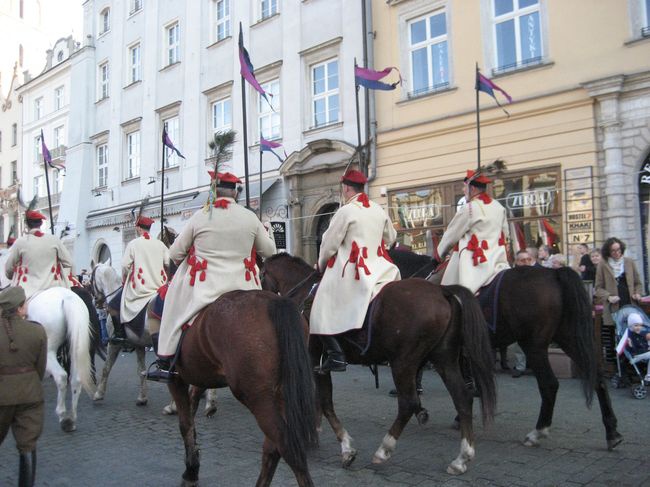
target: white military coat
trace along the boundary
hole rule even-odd
[[[12,286],[22,286],[28,299],[37,292],[54,287],[63,287],[70,288],[70,277],[72,273],[72,260],[70,254],[57,237],[48,233],[44,233],[39,229],[32,229],[25,235],[17,239],[9,251],[4,269],[7,277],[12,280]]]
[[[485,193],[480,193],[467,203],[456,214],[447,228],[437,248],[438,258],[443,257],[453,248],[453,253],[442,279],[442,285],[460,284],[467,288],[474,293],[482,287],[490,283],[497,273],[510,267],[507,257],[507,241],[509,237],[509,232],[505,208],[497,201],[493,200]]]
[[[256,253],[263,257],[269,257],[276,252],[275,243],[254,213],[240,205],[232,198],[219,198],[210,212],[202,209],[195,213],[185,226],[170,249],[170,256],[173,261],[180,264],[168,288],[161,323],[158,354],[163,357],[174,355],[183,325],[190,324],[199,312],[226,292],[237,290],[247,290],[262,289],[255,260]]]
[[[399,271],[389,258],[386,249],[396,240],[396,232],[388,216],[381,206],[367,199],[367,195],[360,193],[351,198],[334,215],[327,230],[323,235],[318,262],[318,267],[324,274],[316,293],[310,316],[310,334],[334,335],[362,327],[366,312],[370,302],[386,283],[400,279]]]
[[[161,286],[167,282],[167,275],[165,269],[169,262],[169,252],[166,246],[159,240],[152,238],[146,231],[143,235],[130,241],[126,248],[121,262],[122,278],[124,285],[121,298],[120,315],[121,320],[125,323],[134,319],[148,303]]]
[[[5,265],[9,254],[10,249],[4,249],[0,251],[0,289],[2,289],[10,285],[11,285],[12,280],[6,277],[5,269]]]

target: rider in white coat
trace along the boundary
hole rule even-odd
[[[442,279],[442,285],[460,284],[475,293],[482,287],[488,285],[499,272],[510,267],[507,256],[507,244],[509,237],[509,232],[505,208],[485,192],[487,184],[493,182],[486,176],[468,169],[464,184],[464,192],[467,203],[457,212],[447,228],[434,254],[434,258],[439,262],[451,251],[451,258]]]
[[[15,237],[9,236],[6,242],[7,248],[0,251],[0,289],[3,289],[11,285],[11,279],[7,278],[4,271],[6,262],[11,248],[15,241]]]
[[[183,327],[191,325],[199,312],[227,292],[237,290],[251,290],[262,289],[256,262],[256,256],[269,257],[276,252],[275,242],[253,212],[237,204],[235,199],[238,193],[236,186],[242,182],[231,173],[218,173],[216,183],[217,199],[207,208],[197,211],[187,223],[170,248],[170,257],[179,266],[169,286],[165,299],[160,330],[158,354],[158,368],[147,375],[147,379],[165,381],[170,379],[171,359],[176,353]]]
[[[28,210],[25,215],[29,234],[19,237],[10,250],[6,261],[4,270],[7,277],[12,279],[12,286],[21,286],[25,291],[28,301],[36,292],[54,287],[61,287],[70,288],[72,276],[72,260],[68,251],[56,236],[41,231],[40,227],[46,217],[37,211]]]
[[[343,371],[346,367],[345,357],[334,335],[361,328],[370,302],[388,282],[401,279],[399,271],[389,258],[386,249],[396,240],[396,232],[390,219],[381,206],[369,200],[363,191],[367,178],[357,170],[348,170],[341,180],[343,195],[346,202],[334,215],[327,230],[323,235],[317,268],[324,273],[316,294],[310,316],[310,334],[320,336],[329,355],[320,368],[318,372]]]

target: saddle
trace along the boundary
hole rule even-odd
[[[139,339],[144,334],[145,319],[148,305],[145,305],[135,318],[128,322],[122,322],[123,326],[130,329]],[[117,316],[118,319],[121,320],[120,311],[120,306],[122,294],[122,289],[109,301],[108,305],[114,312],[113,316]]]
[[[373,333],[373,324],[371,320],[372,312],[374,308],[375,300],[373,299],[370,303],[367,310],[362,327],[358,329],[351,330],[341,334],[340,337],[347,342],[358,348],[362,356],[366,354],[372,343]]]

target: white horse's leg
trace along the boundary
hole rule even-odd
[[[162,413],[164,415],[176,415],[177,413],[177,408],[174,400],[172,399],[171,399],[170,403],[163,408]]]
[[[210,418],[214,416],[217,411],[217,389],[208,389],[206,393],[205,415]]]
[[[70,430],[64,430],[67,431],[72,431],[76,430],[76,425],[78,401],[82,391],[81,382],[77,365],[74,356],[71,359],[70,375],[71,399],[71,410],[68,418],[71,422]]]
[[[549,429],[550,428],[546,427],[541,429],[535,429],[526,435],[524,442],[523,442],[525,446],[530,446],[528,447],[536,446],[540,446],[540,440],[549,436]]]
[[[57,361],[56,350],[48,350],[46,370],[48,374],[51,374],[56,384],[58,393],[57,396],[57,405],[55,410],[61,427],[64,431],[70,431],[70,424],[67,415],[66,400],[68,375]]]
[[[108,378],[112,368],[114,365],[121,350],[121,347],[109,342],[108,344],[106,361],[102,370],[101,378],[93,398],[96,401],[104,399],[107,386]]]
[[[145,363],[145,350],[144,346],[137,346],[136,349],[137,360],[138,376],[140,379],[140,392],[138,397],[136,401],[136,405],[140,406],[144,406],[148,403],[147,390],[147,382],[145,372],[146,368]]]

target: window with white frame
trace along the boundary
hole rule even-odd
[[[230,30],[231,23],[230,12],[230,0],[215,0],[215,41],[223,40],[231,35]]]
[[[644,20],[644,27],[642,31],[642,32],[644,36],[649,35],[650,35],[650,0],[644,0],[644,6],[645,14],[643,18]]]
[[[169,65],[179,62],[180,60],[179,53],[180,55],[180,30],[179,23],[177,22],[166,27],[166,64]]]
[[[166,128],[168,136],[175,147],[179,148],[180,140],[180,120],[178,116],[166,119],[163,123]],[[166,163],[165,166],[166,168],[178,166],[179,163],[177,154],[173,151],[165,147],[166,155],[165,159]]]
[[[52,192],[55,194],[61,193],[63,189],[63,184],[64,178],[63,178],[60,170],[55,170],[51,172],[52,182]]]
[[[408,28],[409,34],[409,53],[411,73],[411,96],[415,96],[447,87],[449,83],[449,70],[448,47],[446,12],[443,10],[434,12],[409,22]]]
[[[12,147],[16,146],[17,144],[17,124],[15,123],[13,124],[12,125]]]
[[[261,0],[260,3],[261,18],[264,19],[273,15],[278,12],[278,0]]]
[[[313,127],[318,127],[338,122],[339,120],[339,85],[338,62],[337,58],[322,63],[311,66],[312,100],[312,123]]]
[[[211,125],[214,133],[226,131],[232,129],[232,105],[231,98],[225,98],[211,103]]]
[[[128,84],[134,83],[141,80],[141,48],[140,43],[133,45],[128,48]]]
[[[2,152],[2,133],[0,130],[0,152]]]
[[[99,23],[100,21],[99,32],[100,35],[105,33],[110,30],[110,9],[111,8],[107,7],[100,12],[100,16]]]
[[[60,147],[65,145],[65,129],[63,125],[54,128],[54,143],[53,147],[56,148]]]
[[[43,114],[43,97],[40,97],[34,100],[34,119],[37,120],[41,118]]]
[[[99,72],[98,77],[99,81],[98,92],[98,100],[102,100],[109,97],[109,63],[105,62],[100,64],[98,70]]]
[[[33,195],[38,196],[36,197],[41,197],[45,196],[45,187],[43,183],[44,180],[43,175],[41,175],[33,177]]]
[[[42,148],[41,139],[40,135],[34,138],[34,163],[38,164],[41,160],[42,152]]]
[[[268,102],[260,95],[258,95],[258,132],[266,139],[276,139],[281,137],[280,95],[280,81],[277,79],[261,84],[262,88],[266,91],[269,100],[273,108],[272,110]]]
[[[128,13],[132,14],[142,9],[143,4],[142,0],[130,0],[130,12]]]
[[[102,144],[97,146],[96,151],[96,187],[100,188],[107,186],[108,166],[108,144]]]
[[[127,154],[127,162],[126,175],[127,179],[139,177],[140,173],[140,131],[135,131],[127,134],[126,138]]]
[[[55,89],[54,96],[55,106],[55,110],[57,110],[61,109],[64,105],[64,86],[60,86]]]
[[[17,160],[16,162],[15,160],[11,162],[11,177],[12,185],[16,184],[18,182],[17,171]]]
[[[541,62],[543,54],[539,0],[492,0],[494,24],[495,72],[506,71]]]

